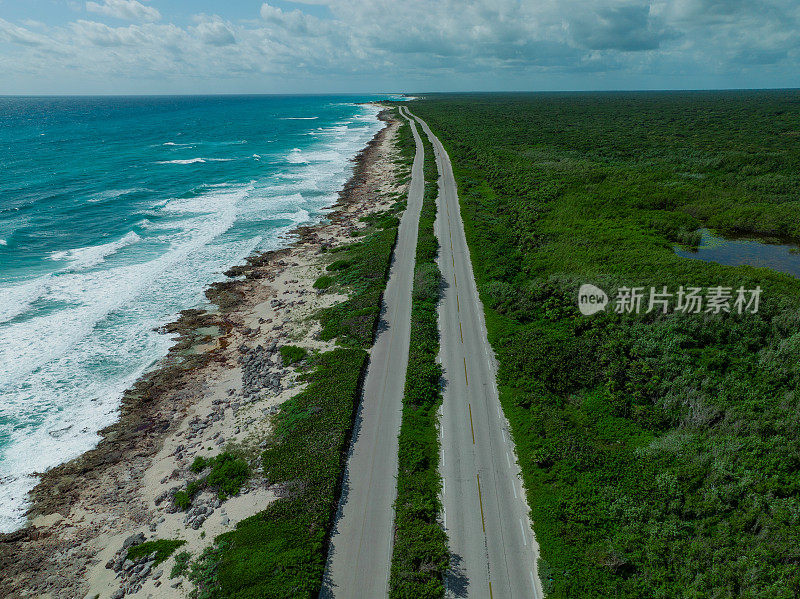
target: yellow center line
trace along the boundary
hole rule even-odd
[[[485,529],[484,510],[483,512],[482,497],[480,483],[479,474],[476,474],[478,490],[480,507],[481,515],[483,530],[484,534],[486,533]]]
[[[489,589],[490,599],[493,599],[492,586],[492,584],[490,580],[489,583]]]
[[[459,313],[460,315],[460,305],[459,301],[458,294],[456,294],[457,306],[457,310]]]
[[[460,332],[461,342],[463,345],[463,331],[461,321],[459,321],[459,326]]]
[[[465,356],[464,358],[464,363],[465,381],[467,387],[468,385],[468,380],[466,363]]]
[[[471,409],[471,404],[468,404],[470,420],[473,444],[475,444],[474,430]]]

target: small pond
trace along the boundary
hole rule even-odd
[[[706,229],[701,229],[702,241],[696,252],[677,247],[675,251],[679,256],[713,262],[725,265],[749,265],[757,267],[766,267],[792,275],[800,279],[800,247],[794,244],[779,244],[765,243],[750,239],[727,239],[714,235]]]

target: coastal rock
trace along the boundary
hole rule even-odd
[[[123,543],[122,549],[127,549],[133,546],[138,545],[145,542],[146,538],[144,533],[140,533],[132,535],[125,539]]]

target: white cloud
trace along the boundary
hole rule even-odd
[[[161,19],[161,14],[157,9],[143,4],[137,0],[103,0],[102,4],[92,1],[85,2],[87,11],[123,20],[134,21],[154,22]]]
[[[13,24],[1,18],[0,19],[0,40],[24,46],[39,46],[47,43],[47,39],[43,36],[34,33],[25,28]]]
[[[0,41],[11,44],[0,50],[0,65],[12,65],[15,73],[52,73],[80,81],[135,81],[145,77],[162,82],[227,81],[264,82],[284,87],[293,83],[323,87],[331,81],[341,89],[378,87],[423,88],[450,86],[538,87],[542,81],[570,81],[574,87],[588,86],[606,76],[625,77],[632,88],[645,77],[675,83],[675,76],[693,75],[691,86],[697,86],[697,78],[732,74],[744,85],[749,85],[753,75],[773,70],[778,85],[797,85],[800,72],[800,44],[795,33],[800,25],[800,5],[794,0],[763,0],[757,8],[745,0],[520,0],[407,0],[400,8],[394,0],[337,0],[294,2],[294,10],[263,3],[251,20],[233,21],[222,15],[195,15],[188,26],[159,22],[161,14],[154,8],[134,0],[100,0],[86,3],[87,10],[133,22],[119,27],[90,20],[78,20],[58,26],[0,20]],[[304,4],[325,4],[326,10],[312,15]],[[0,72],[0,85],[14,80],[10,71]],[[279,91],[286,88],[265,85],[263,91]]]
[[[200,15],[198,19],[198,23],[194,28],[196,35],[205,43],[212,46],[225,46],[237,43],[232,24],[227,23],[219,16],[206,17],[205,15]]]

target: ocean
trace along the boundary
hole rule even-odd
[[[153,330],[174,319],[179,310],[207,305],[203,293],[208,283],[224,279],[222,273],[253,252],[284,246],[287,233],[297,225],[321,219],[352,172],[352,159],[381,127],[375,107],[358,104],[378,97],[215,96],[211,97],[0,97],[0,445],[0,533],[23,526],[27,492],[37,483],[36,474],[77,456],[99,442],[98,431],[116,420],[123,391],[165,354],[173,340]]]

